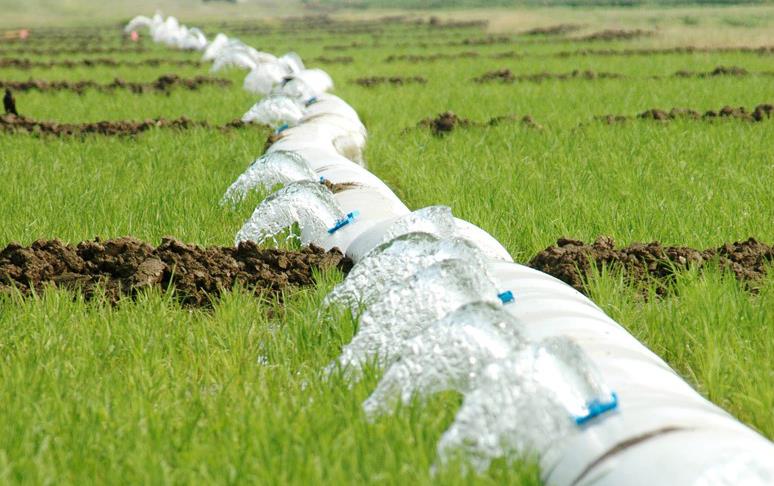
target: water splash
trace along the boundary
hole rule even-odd
[[[452,426],[443,434],[438,446],[439,459],[444,463],[462,453],[476,470],[485,472],[493,459],[503,457],[513,460],[532,454],[542,454],[559,440],[565,441],[579,430],[576,418],[590,412],[590,404],[614,397],[603,381],[598,371],[576,343],[564,337],[547,339],[531,346],[509,358],[492,363],[485,368],[473,390],[467,394]]]
[[[253,122],[271,126],[275,128],[283,124],[287,124],[293,126],[297,125],[304,115],[303,110],[294,99],[284,96],[278,95],[274,95],[265,98],[254,105],[242,116],[241,120],[246,123]]]
[[[417,392],[423,396],[447,390],[453,390],[463,393],[469,392],[478,382],[483,369],[489,364],[506,358],[526,346],[527,342],[521,332],[522,324],[500,306],[489,303],[477,302],[463,306],[435,323],[420,334],[407,341],[399,352],[399,358],[386,372],[373,393],[363,404],[366,414],[370,417],[390,411],[399,398],[406,405]]]
[[[282,82],[283,80],[290,72],[286,66],[278,62],[256,64],[250,71],[243,81],[243,89],[249,92],[265,96],[272,92],[273,88]]]
[[[499,303],[495,286],[482,269],[473,262],[456,259],[451,259],[435,263],[406,280],[384,290],[360,318],[358,332],[349,344],[344,347],[338,363],[353,378],[357,378],[361,367],[368,362],[375,359],[382,367],[392,363],[406,340],[418,334],[437,320],[465,304],[480,301],[495,304]],[[332,371],[336,366],[332,363],[327,370]]]
[[[220,204],[235,204],[241,202],[252,189],[260,188],[270,190],[278,184],[285,185],[293,182],[304,181],[314,181],[317,177],[304,158],[294,152],[286,151],[277,151],[265,154],[254,161],[248,168],[227,190]]]
[[[301,58],[297,53],[293,52],[288,52],[283,55],[279,58],[279,62],[284,66],[288,73],[298,73],[304,70],[305,68],[304,64]]]
[[[399,218],[391,224],[381,239],[380,243],[386,242],[398,236],[413,232],[425,232],[441,238],[458,238],[468,241],[479,249],[487,258],[502,259],[501,253],[505,250],[492,249],[490,244],[486,242],[481,242],[479,237],[470,229],[471,225],[459,225],[448,206],[437,206],[429,206],[412,212]]]
[[[436,262],[448,259],[457,259],[470,261],[480,268],[486,268],[483,256],[472,244],[464,240],[454,238],[443,239],[428,233],[415,232],[401,235],[376,247],[363,257],[352,269],[345,280],[334,288],[323,301],[323,306],[340,305],[349,307],[354,313],[362,305],[366,306],[372,303],[390,287],[395,285]]]
[[[249,240],[261,243],[271,239],[277,245],[276,236],[295,223],[299,224],[301,232],[300,239],[301,244],[307,244],[320,241],[328,235],[327,230],[345,215],[336,202],[331,191],[317,182],[305,181],[300,181],[289,184],[265,199],[256,209],[250,218],[239,231],[236,237],[236,243]],[[292,234],[289,238],[295,238]]]
[[[450,208],[446,206],[429,206],[412,212],[401,217],[392,223],[382,237],[380,243],[385,243],[397,237],[408,233],[419,232],[428,233],[440,238],[446,238],[454,236],[455,228],[455,222]]]

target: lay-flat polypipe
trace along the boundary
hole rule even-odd
[[[582,294],[550,276],[511,262],[504,248],[489,234],[469,223],[458,220],[457,225],[461,233],[493,257],[488,265],[500,288],[514,292],[517,301],[505,308],[523,323],[531,338],[562,336],[572,338],[594,363],[609,386],[616,390],[621,404],[619,409],[590,422],[569,436],[557,439],[545,450],[538,451],[543,479],[548,485],[707,485],[769,485],[774,483],[774,447],[770,442],[703,398],[661,360]],[[344,212],[359,210],[359,220],[314,243],[327,248],[338,246],[357,261],[380,242],[391,221],[408,213],[406,206],[376,177],[351,161],[359,162],[365,134],[354,110],[334,95],[322,95],[319,105],[309,110],[306,123],[319,125],[292,131],[269,150],[294,150],[303,156],[317,172],[335,183],[356,182],[361,187],[334,195]],[[347,118],[350,123],[343,124],[331,117],[328,127],[320,126],[326,114]]]
[[[545,450],[537,451],[545,484],[558,486],[583,485],[769,485],[774,481],[774,447],[769,441],[702,397],[666,364],[581,293],[553,277],[512,262],[503,248],[500,259],[491,259],[488,264],[500,290],[511,290],[516,297],[515,302],[504,307],[524,323],[526,332],[533,337],[565,336],[577,342],[600,371],[606,383],[619,394],[619,410],[601,416],[576,430],[571,436],[560,438]],[[330,140],[294,140],[290,137],[280,143],[282,150],[298,150],[316,171],[323,173],[334,183],[362,182],[357,192],[345,191],[334,196],[345,212],[360,210],[360,220],[315,243],[326,248],[338,246],[356,261],[381,241],[390,221],[406,213],[405,207],[386,185],[374,183],[374,174],[342,157]],[[491,235],[470,224],[465,236],[483,248],[502,248]]]

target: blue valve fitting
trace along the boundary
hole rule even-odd
[[[596,417],[605,413],[616,409],[619,403],[617,394],[612,391],[610,401],[603,401],[596,399],[592,400],[587,404],[588,412],[586,415],[574,417],[575,423],[580,426],[586,423]]]
[[[333,227],[328,229],[329,235],[334,233],[343,227],[353,222],[360,214],[358,210],[349,213],[344,217],[337,221]]]
[[[277,134],[281,133],[285,130],[289,128],[289,124],[285,123],[284,124],[280,126],[275,130],[275,134]]]
[[[497,295],[497,296],[503,304],[505,304],[512,303],[515,299],[513,292],[511,290],[507,290]]]

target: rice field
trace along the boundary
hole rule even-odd
[[[445,13],[344,13],[330,17],[230,19],[197,16],[192,20],[210,35],[223,31],[269,53],[297,52],[309,66],[324,68],[336,82],[335,93],[355,108],[370,133],[365,156],[369,167],[412,209],[441,204],[495,236],[518,262],[526,262],[563,236],[589,242],[604,234],[621,245],[650,241],[702,249],[751,238],[774,243],[774,115],[752,118],[755,107],[774,103],[774,8],[763,7],[683,10],[654,25],[627,11],[526,10],[519,23],[505,23],[516,14],[489,10]],[[207,308],[190,308],[176,299],[174,289],[146,291],[115,304],[54,287],[32,296],[0,292],[0,483],[504,484],[540,484],[538,467],[527,458],[517,464],[499,460],[482,476],[451,464],[434,471],[437,441],[460,407],[460,395],[448,393],[398,408],[393,416],[369,423],[360,407],[384,372],[373,365],[357,385],[320,373],[352,337],[358,323],[347,315],[318,313],[322,299],[343,276],[338,270],[316,272],[316,285],[259,297],[239,286],[222,294]],[[211,75],[232,84],[141,90],[92,88],[14,90],[17,111],[28,118],[64,124],[184,118],[209,125],[150,129],[131,135],[52,135],[0,130],[0,247],[56,238],[68,243],[130,235],[157,245],[165,235],[199,245],[228,245],[264,195],[256,194],[232,208],[218,204],[225,190],[263,150],[271,129],[259,126],[219,129],[244,114],[257,99],[241,88],[245,72],[235,69],[211,74],[198,53],[170,50],[141,37],[139,47],[123,36],[118,21],[82,30],[50,22],[23,42],[0,39],[0,84],[32,80],[149,84],[170,73],[185,79]],[[614,268],[591,274],[585,290],[605,311],[660,356],[702,394],[768,438],[774,438],[774,278],[770,272],[751,288],[717,265],[701,271],[679,271],[663,296],[632,284]],[[420,122],[448,111],[465,121],[439,133]],[[651,108],[668,114],[673,108],[694,110],[698,116],[676,116],[662,120],[637,117]],[[528,32],[561,24],[576,25],[567,32]],[[720,116],[724,107],[745,108],[746,116]],[[167,11],[186,21],[186,11]]]

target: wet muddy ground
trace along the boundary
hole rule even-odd
[[[699,269],[708,264],[716,262],[722,268],[732,272],[736,277],[754,291],[755,281],[766,275],[766,267],[774,263],[774,247],[757,241],[753,237],[741,242],[727,243],[717,248],[699,250],[686,247],[665,246],[658,242],[644,244],[638,243],[617,249],[612,238],[601,235],[592,245],[568,238],[560,238],[555,245],[546,248],[529,261],[529,266],[553,276],[581,291],[585,291],[585,281],[592,268],[610,267],[622,270],[630,284],[641,287],[653,283],[659,295],[665,293],[676,272],[691,267]]]
[[[49,121],[41,121],[22,116],[7,114],[0,117],[0,133],[44,135],[57,136],[79,136],[92,135],[115,136],[132,136],[156,128],[183,130],[195,128],[208,128],[226,131],[250,126],[238,119],[223,125],[212,125],[205,121],[195,121],[185,117],[181,117],[173,119],[160,118],[148,119],[142,121],[120,120],[80,123],[60,123]]]
[[[9,89],[13,91],[37,91],[41,92],[54,91],[71,91],[81,94],[88,90],[93,90],[106,92],[118,90],[127,90],[133,93],[138,94],[153,92],[167,92],[174,88],[182,88],[190,90],[196,90],[204,86],[219,86],[224,87],[232,85],[231,80],[206,76],[197,76],[193,78],[182,78],[174,74],[167,74],[160,76],[155,80],[150,82],[130,82],[117,78],[109,83],[101,83],[90,80],[75,81],[30,79],[25,81],[0,80],[0,89]]]
[[[186,306],[209,306],[212,298],[238,284],[258,294],[278,294],[283,290],[314,285],[313,270],[337,268],[347,273],[353,264],[336,249],[328,251],[312,246],[296,251],[261,248],[251,242],[245,242],[236,247],[202,247],[181,242],[173,238],[164,238],[157,247],[131,237],[117,239],[85,241],[74,245],[65,244],[57,240],[40,240],[27,247],[12,243],[0,252],[0,293],[13,293],[16,289],[24,295],[40,292],[48,285],[81,291],[87,299],[103,293],[109,301],[114,303],[123,297],[134,297],[141,289],[152,288],[167,289],[173,284],[176,297]]]

